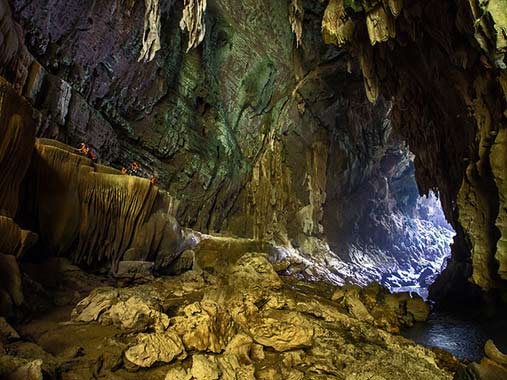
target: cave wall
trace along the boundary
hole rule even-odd
[[[208,1],[205,13],[191,12],[196,18],[189,31],[181,29],[179,24],[189,13],[187,6],[206,3],[165,1],[145,3],[141,1],[75,1],[49,3],[41,1],[11,1],[12,13],[19,26],[13,25],[18,39],[11,64],[2,74],[18,87],[40,113],[37,133],[38,137],[55,138],[74,146],[86,142],[102,161],[120,168],[134,161],[141,163],[140,176],[155,176],[159,184],[180,200],[178,219],[184,225],[203,231],[220,231],[287,244],[291,241],[301,244],[310,239],[328,236],[338,244],[364,209],[363,203],[352,194],[369,180],[386,148],[391,129],[387,120],[388,102],[381,102],[372,108],[365,97],[359,71],[351,66],[348,54],[322,42],[320,21],[325,8],[323,4],[306,0],[298,13],[283,1]],[[292,29],[304,23],[305,31],[298,42]],[[146,23],[152,23],[158,37],[144,35]]]
[[[364,1],[330,0],[323,19],[323,33],[326,41],[346,49],[358,59],[363,73],[366,91],[372,103],[384,97],[393,99],[392,121],[394,127],[406,139],[415,155],[416,174],[420,192],[425,193],[432,189],[438,190],[447,217],[452,223],[457,234],[453,248],[453,259],[447,270],[434,287],[435,293],[459,296],[465,290],[467,278],[483,289],[505,288],[504,202],[505,198],[504,180],[506,101],[507,4],[504,0],[484,1]]]
[[[312,272],[333,270],[351,261],[350,248],[354,244],[377,265],[361,281],[381,280],[380,269],[388,266],[395,272],[402,263],[384,248],[407,233],[404,228],[387,222],[393,211],[402,219],[414,210],[395,207],[395,178],[408,163],[408,153],[392,123],[399,115],[388,96],[371,103],[371,91],[364,89],[361,73],[366,61],[356,61],[354,51],[331,45],[325,28],[322,40],[322,19],[328,20],[333,2],[297,1],[174,1],[17,1],[2,0],[3,38],[12,42],[0,72],[32,105],[38,138],[53,138],[75,147],[86,142],[102,163],[129,168],[132,162],[140,163],[139,177],[155,176],[158,184],[178,200],[178,219],[182,225],[204,232],[218,232],[271,241],[303,250],[311,260],[322,261],[323,267],[315,265]],[[77,249],[48,234],[45,245],[58,252]],[[73,254],[77,261],[87,263],[94,242],[80,255],[81,245]],[[114,250],[104,256],[117,261],[120,256]],[[445,148],[460,153],[467,144]],[[358,274],[346,274],[354,282]],[[420,257],[420,248],[413,257]]]

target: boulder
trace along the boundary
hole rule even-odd
[[[406,305],[407,312],[413,315],[415,322],[423,322],[427,320],[429,316],[430,312],[429,306],[425,303],[423,299],[419,297],[415,297],[407,300]]]
[[[117,270],[113,273],[114,277],[124,280],[135,281],[148,281],[153,279],[153,274],[155,263],[147,261],[120,261]]]
[[[149,334],[139,334],[137,337],[137,345],[131,347],[125,352],[125,356],[128,361],[140,367],[150,367],[158,362],[165,363],[169,363],[178,356],[183,360],[186,355],[186,353],[180,338],[175,331],[169,330],[164,332]]]
[[[107,311],[118,301],[119,291],[113,288],[109,288],[98,288],[92,291],[92,293],[77,304],[73,310],[71,316],[72,320],[80,322],[85,322],[98,321],[102,314]]]
[[[175,259],[163,272],[163,273],[171,275],[178,275],[186,271],[191,270],[194,264],[195,256],[195,252],[192,250],[185,250],[182,254]]]
[[[182,315],[171,318],[171,323],[172,327],[181,337],[187,350],[191,350],[208,351],[217,353],[222,351],[227,345],[236,332],[236,327],[231,317],[221,305],[211,301],[194,302],[182,309]]]
[[[220,378],[220,374],[216,358],[212,356],[200,355],[201,354],[192,356],[192,363],[191,374],[195,380],[217,380]]]
[[[43,380],[44,378],[42,370],[43,361],[39,359],[30,362],[20,367],[5,377],[3,378],[6,380]]]
[[[274,270],[272,264],[269,262],[264,254],[256,253],[246,253],[238,259],[238,260],[231,268],[227,276],[229,285],[239,289],[259,287],[266,289],[278,289],[282,287],[282,282],[280,278]]]
[[[166,314],[154,309],[143,300],[135,296],[129,298],[125,301],[121,301],[111,306],[108,312],[108,318],[116,325],[128,332],[142,332],[149,328],[153,328],[157,331],[165,331],[169,326],[169,318]]]
[[[226,354],[219,356],[217,360],[218,362],[221,374],[221,379],[226,380],[256,380],[255,375],[255,369],[253,365],[242,362],[238,356],[231,354],[224,353]]]
[[[11,341],[20,339],[20,337],[16,330],[2,317],[0,317],[0,343],[4,343],[4,344]]]
[[[168,371],[166,375],[165,380],[191,380],[193,379],[192,374],[190,371],[188,373],[185,369],[177,367],[176,368],[172,368]]]
[[[160,311],[161,307],[158,299],[151,296],[151,294],[144,289],[128,288],[119,290],[112,288],[106,287],[96,289],[87,297],[78,303],[72,312],[71,318],[75,321],[80,322],[89,322],[96,321],[104,325],[112,324],[128,332],[141,332],[151,329],[158,331],[165,331],[169,325],[169,317]]]
[[[308,320],[302,314],[295,312],[286,312],[274,310],[267,313],[257,321],[253,321],[249,331],[254,341],[264,346],[270,347],[280,352],[311,346],[313,342],[315,332],[313,327]]]

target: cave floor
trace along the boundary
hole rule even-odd
[[[419,302],[411,301],[404,295],[394,295],[376,284],[363,288],[348,286],[340,288],[321,283],[309,283],[278,274],[269,260],[269,252],[250,252],[251,243],[228,246],[234,254],[215,254],[225,247],[223,239],[195,252],[193,269],[178,275],[157,277],[131,283],[87,274],[60,257],[38,265],[50,265],[56,272],[46,278],[32,279],[33,316],[13,326],[17,333],[7,337],[2,329],[0,372],[6,379],[56,379],[67,380],[90,379],[202,380],[225,379],[341,379],[345,380],[432,379],[450,379],[459,362],[444,351],[432,351],[398,335],[400,326],[412,323],[426,312]],[[206,265],[220,260],[221,265]]]

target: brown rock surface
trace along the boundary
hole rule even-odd
[[[96,289],[74,308],[71,322],[67,322],[69,310],[67,306],[50,311],[44,318],[16,326],[21,338],[5,342],[7,352],[24,352],[26,359],[0,355],[0,363],[9,363],[7,373],[11,373],[36,360],[41,360],[43,369],[48,373],[65,373],[65,379],[97,377],[101,378],[194,380],[203,379],[323,379],[327,378],[360,379],[376,376],[380,379],[421,380],[450,380],[451,373],[436,366],[442,357],[405,339],[379,329],[375,324],[382,324],[376,317],[383,309],[387,314],[395,300],[387,301],[389,293],[377,284],[364,289],[353,287],[341,289],[348,299],[358,298],[374,319],[370,322],[362,321],[346,308],[345,296],[330,302],[333,291],[323,285],[303,283],[293,279],[278,277],[270,264],[266,253],[239,252],[239,246],[248,247],[239,241],[227,267],[220,272],[196,270],[172,277],[159,277],[148,283],[117,288],[105,287]],[[397,296],[398,307],[391,323],[400,326],[409,296]],[[81,275],[70,271],[76,279]],[[28,338],[34,343],[25,343]]]

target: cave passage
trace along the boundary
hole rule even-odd
[[[445,268],[447,260],[451,253],[450,245],[455,233],[446,220],[439,201],[435,194],[431,193],[426,197],[417,195],[410,201],[407,194],[399,195],[398,201],[407,203],[412,202],[410,206],[404,208],[401,204],[393,205],[389,213],[377,212],[371,216],[370,224],[360,227],[357,235],[348,247],[348,254],[350,261],[346,268],[340,268],[340,272],[350,276],[351,280],[361,284],[376,280],[394,292],[414,291],[424,298],[428,295],[428,288]]]
[[[363,204],[355,219],[350,222],[351,226],[347,236],[340,236],[335,243],[330,240],[329,249],[317,254],[313,250],[307,259],[318,267],[317,271],[324,271],[326,279],[339,284],[350,283],[364,286],[374,281],[383,285],[393,292],[414,292],[426,299],[428,295],[428,288],[444,269],[451,254],[451,245],[455,233],[452,227],[447,221],[437,194],[431,192],[426,196],[421,196],[417,186],[413,161],[414,157],[404,148],[396,151],[386,152],[381,164],[382,168],[361,187],[365,190],[355,193],[354,205]]]
[[[393,222],[402,227],[402,229],[395,239],[397,240],[389,253],[397,260],[399,267],[393,270],[389,270],[383,274],[381,283],[394,292],[405,291],[415,291],[426,299],[428,287],[445,268],[447,261],[451,254],[451,244],[455,233],[450,225],[446,220],[439,200],[432,191],[428,196],[418,196],[413,214],[405,215],[393,214]]]

